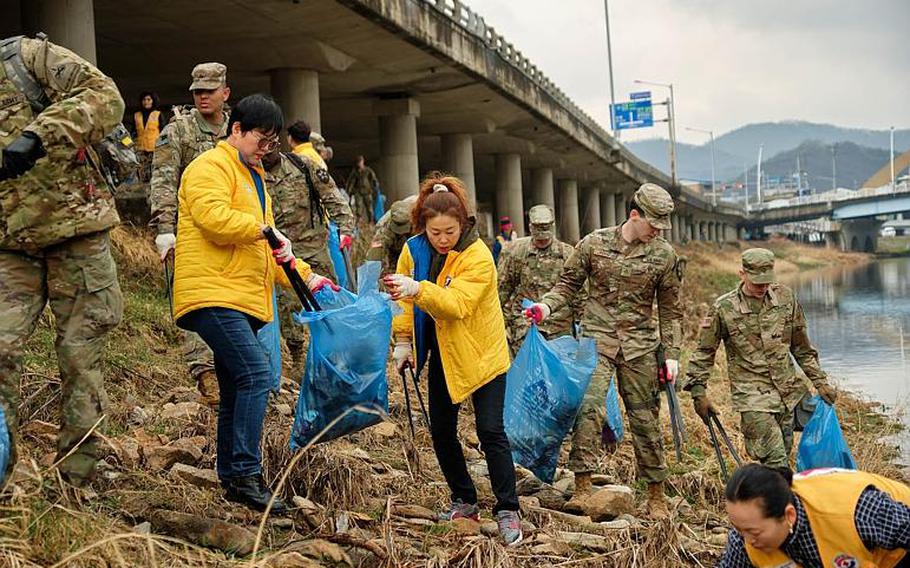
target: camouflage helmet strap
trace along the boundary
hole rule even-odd
[[[51,102],[48,96],[38,83],[33,75],[27,70],[21,55],[21,43],[24,36],[15,36],[0,41],[0,56],[5,74],[9,78],[19,91],[25,95],[35,114],[40,114]],[[39,39],[46,40],[46,36],[39,34]]]

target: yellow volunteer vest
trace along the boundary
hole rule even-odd
[[[906,555],[906,550],[867,550],[856,530],[854,518],[855,508],[861,494],[867,487],[872,486],[886,493],[899,502],[910,505],[910,487],[896,481],[877,475],[863,472],[830,468],[826,469],[810,470],[794,476],[793,491],[798,495],[805,510],[819,551],[824,568],[893,568]],[[764,553],[745,543],[746,551],[753,565],[759,568],[801,568],[781,550],[770,553]]]
[[[137,111],[134,115],[134,119],[137,136],[136,137],[136,149],[148,152],[154,152],[155,143],[160,133],[159,121],[160,117],[160,112],[156,110],[151,112],[147,122],[143,125],[143,116],[141,111]]]

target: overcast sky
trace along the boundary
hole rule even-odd
[[[654,98],[665,98],[666,89],[634,85],[635,78],[674,84],[679,140],[701,144],[707,135],[685,131],[685,125],[714,130],[716,136],[747,123],[796,119],[862,128],[910,127],[910,0],[610,0],[611,33],[616,101],[627,100],[630,92],[651,88]],[[526,55],[586,111],[609,128],[609,93],[603,0],[466,0],[467,4]],[[665,123],[655,127],[623,132],[623,141],[667,135]],[[663,117],[663,108],[657,107],[654,118]]]

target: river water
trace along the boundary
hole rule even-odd
[[[841,387],[863,394],[867,398],[884,404],[899,414],[910,429],[910,290],[910,257],[882,259],[858,266],[835,267],[803,273],[786,283],[796,290],[808,321],[810,337],[819,352],[822,367]],[[905,463],[910,463],[910,430],[898,437]]]

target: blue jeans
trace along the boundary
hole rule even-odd
[[[257,331],[264,325],[262,321],[236,310],[219,307],[197,309],[184,315],[178,321],[178,326],[197,333],[211,349],[214,355],[214,365],[220,392],[220,401],[217,425],[217,472],[220,479],[253,475],[261,472],[261,459],[260,444],[270,385],[270,369],[268,356],[256,336]]]

